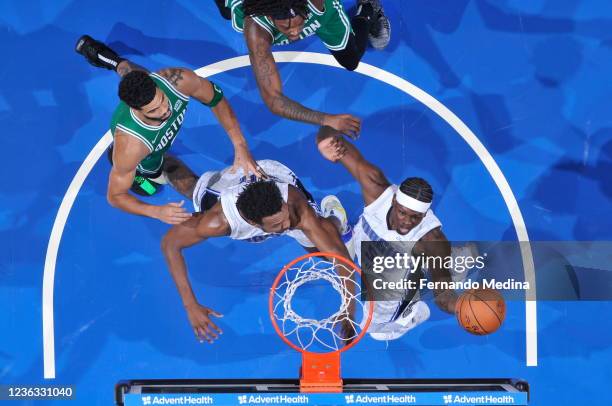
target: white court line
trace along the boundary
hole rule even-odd
[[[489,152],[475,135],[458,117],[435,98],[416,86],[398,76],[371,65],[361,62],[356,72],[384,82],[406,93],[425,105],[451,126],[461,136],[477,155],[493,179],[500,192],[509,211],[519,241],[530,242],[523,217],[516,199],[504,175]],[[55,379],[54,323],[53,304],[53,294],[56,260],[62,234],[70,211],[78,193],[90,171],[112,141],[111,135],[108,131],[99,141],[86,158],[69,186],[58,211],[52,230],[46,254],[43,279],[43,345],[44,375],[45,379]],[[537,366],[537,310],[535,301],[527,301],[525,306],[526,316],[526,366]],[[311,52],[273,52],[277,62],[307,63],[331,66],[343,69],[331,55]],[[244,55],[208,65],[197,70],[198,75],[205,77],[250,65],[248,56]],[[534,292],[536,287],[532,252],[529,244],[520,244],[525,276],[525,280],[529,282]]]
[[[110,145],[112,141],[111,132],[107,131],[90,152],[80,167],[68,188],[63,198],[54,222],[46,254],[43,276],[43,291],[42,306],[43,328],[43,345],[44,375],[45,379],[55,379],[55,357],[54,334],[54,280],[57,255],[62,235],[68,216],[79,191],[94,165]]]

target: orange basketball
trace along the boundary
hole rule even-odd
[[[504,299],[498,291],[491,289],[473,289],[463,293],[457,301],[455,308],[455,314],[460,325],[468,332],[477,335],[486,335],[497,331],[505,319],[506,307]]]

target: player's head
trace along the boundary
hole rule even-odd
[[[298,40],[308,14],[308,9],[307,0],[244,0],[243,5],[243,10],[246,15],[253,16],[266,16],[270,18],[278,30],[288,37],[290,41]]]
[[[281,233],[290,228],[290,219],[288,207],[282,196],[278,186],[272,181],[257,181],[247,185],[239,195],[236,204],[240,213],[249,223],[258,227],[269,233]]]
[[[393,229],[400,234],[404,235],[408,233],[421,222],[429,208],[433,199],[433,189],[425,179],[414,177],[406,179],[402,182],[393,199],[390,217],[390,222]]]
[[[162,122],[169,118],[172,113],[171,107],[167,96],[156,85],[152,78],[146,72],[140,71],[132,71],[124,76],[119,85],[119,98],[131,108],[138,110],[147,118],[154,121]]]

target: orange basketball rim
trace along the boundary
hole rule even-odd
[[[269,311],[272,324],[276,332],[287,345],[302,354],[302,365],[300,371],[300,392],[342,392],[342,380],[340,372],[340,354],[356,345],[365,335],[372,320],[373,302],[363,300],[361,286],[355,279],[360,279],[361,271],[353,262],[337,254],[326,252],[316,252],[300,256],[284,266],[275,279],[269,293]],[[291,300],[297,288],[309,282],[324,279],[342,296],[341,304],[337,312],[324,320],[302,319],[291,307]],[[340,323],[351,327],[354,334],[347,337],[338,335],[337,330]],[[303,343],[299,337],[299,329],[309,329],[313,336],[307,344]],[[317,352],[308,349],[315,340],[322,343],[325,351]],[[363,320],[359,325],[353,320],[356,309],[363,313]],[[288,332],[285,326],[286,319],[297,326]],[[326,333],[332,343],[324,343],[321,338],[322,333]],[[295,334],[299,343],[292,342],[289,337]],[[282,329],[279,325],[279,319],[282,319]],[[280,316],[277,311],[283,312]]]

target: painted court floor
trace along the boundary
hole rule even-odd
[[[0,384],[74,384],[78,392],[74,405],[108,405],[113,403],[113,386],[118,380],[136,378],[287,378],[297,376],[300,356],[284,345],[272,329],[267,311],[267,293],[277,271],[302,251],[291,239],[276,238],[257,245],[216,238],[186,251],[191,280],[200,301],[225,315],[219,322],[225,334],[211,347],[195,340],[159,246],[168,226],[152,219],[131,216],[110,207],[105,199],[109,165],[103,152],[110,139],[104,137],[117,102],[117,77],[113,72],[92,68],[72,49],[77,38],[85,32],[108,43],[121,54],[153,70],[173,65],[197,69],[225,60],[210,77],[222,87],[238,118],[256,159],[278,159],[293,169],[317,200],[328,194],[338,194],[354,223],[363,209],[358,185],[342,168],[322,159],[314,144],[317,127],[281,119],[269,112],[261,100],[250,67],[230,59],[247,54],[243,37],[231,29],[210,0],[90,1],[0,1],[0,146],[4,163],[0,194]],[[329,112],[355,114],[363,119],[362,135],[355,145],[395,183],[410,175],[428,179],[436,194],[433,207],[449,240],[516,241],[521,232],[531,240],[612,240],[612,79],[612,4],[603,0],[383,0],[392,25],[392,39],[386,51],[368,50],[357,73],[326,64],[332,57],[315,37],[274,51],[301,51],[309,54],[278,54],[280,72],[286,94],[307,106]],[[431,319],[399,340],[387,343],[366,338],[343,358],[343,376],[371,378],[436,378],[521,377],[531,384],[531,405],[609,405],[604,393],[612,377],[611,302],[556,302],[537,302],[537,337],[526,334],[526,304],[511,301],[503,328],[491,336],[471,336],[457,327],[456,320],[432,307]],[[207,108],[193,101],[172,151],[199,173],[228,166],[233,160],[231,145]],[[43,317],[53,320],[53,354],[43,346]],[[148,201],[162,203],[182,200],[176,192],[168,188]],[[52,236],[54,222],[66,221]],[[43,279],[50,295],[43,301]],[[352,15],[353,1],[344,4]]]

